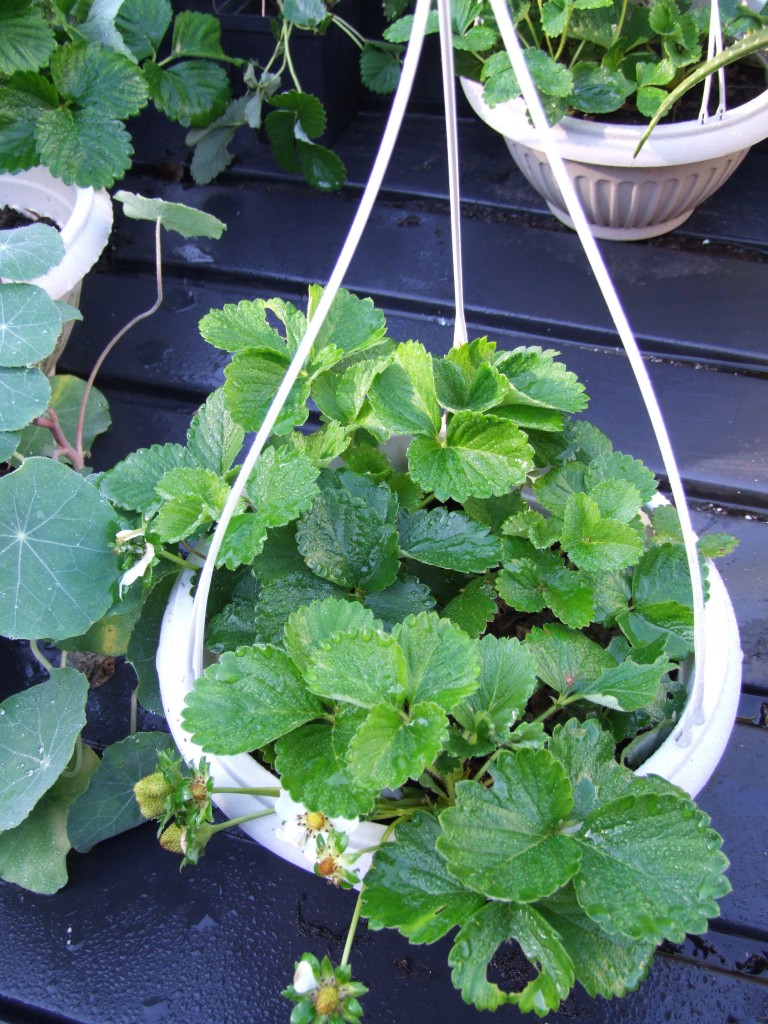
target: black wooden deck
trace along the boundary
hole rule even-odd
[[[745,656],[741,712],[724,760],[699,800],[725,839],[733,887],[708,935],[658,954],[647,983],[624,1001],[591,1000],[580,990],[547,1022],[603,1024],[766,1024],[768,1020],[768,908],[766,827],[768,654],[768,144],[756,147],[727,186],[675,234],[650,242],[602,246],[649,364],[688,486],[699,530],[727,529],[742,543],[721,567],[737,612]],[[0,887],[0,1022],[7,1024],[278,1024],[290,1011],[278,993],[289,981],[293,961],[306,948],[338,957],[353,898],[283,864],[244,838],[222,838],[196,868],[184,872],[156,843],[151,825],[98,846],[89,856],[71,855],[71,884],[55,897],[36,897],[7,884]],[[279,295],[301,304],[308,283],[326,281],[349,225],[382,129],[382,114],[373,109],[359,114],[337,144],[350,172],[350,184],[340,195],[320,195],[277,171],[257,149],[214,185],[204,188],[167,182],[157,166],[175,154],[175,137],[147,130],[138,171],[124,183],[128,189],[199,205],[230,225],[222,242],[166,240],[167,301],[158,316],[140,326],[107,361],[101,383],[111,402],[114,427],[93,453],[100,468],[139,445],[183,438],[189,415],[221,377],[224,356],[200,341],[195,324],[209,308],[246,297]],[[466,294],[470,336],[489,334],[503,344],[540,343],[556,348],[587,385],[591,417],[621,449],[660,466],[645,415],[576,237],[553,220],[513,167],[501,139],[470,118],[461,121]],[[384,190],[344,285],[385,308],[392,337],[416,337],[436,351],[451,345],[450,247],[442,123],[435,115],[409,114]],[[472,1024],[493,1018],[467,1008],[451,987],[445,945],[413,948],[396,935],[363,931],[352,954],[355,971],[371,988],[364,1019],[371,1024]],[[109,260],[83,291],[84,324],[76,327],[66,358],[67,369],[83,373],[117,326],[150,303],[153,287],[149,228],[119,220]],[[130,678],[125,671],[111,685],[113,698],[95,697],[91,736],[108,743],[127,731]],[[496,1016],[510,1023],[526,1019],[508,1007]]]

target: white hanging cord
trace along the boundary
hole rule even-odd
[[[704,667],[704,608],[703,587],[694,532],[682,482],[664,420],[641,354],[570,177],[560,154],[529,71],[505,0],[489,0],[530,115],[572,221],[627,355],[650,418],[681,525],[693,590],[695,674],[690,695],[692,724],[701,724],[702,710]],[[691,741],[687,732],[679,741],[684,744]]]
[[[401,76],[377,155],[357,211],[335,266],[305,334],[289,366],[233,485],[219,522],[212,536],[209,550],[198,581],[193,607],[189,654],[195,678],[202,674],[206,606],[214,569],[224,535],[259,456],[310,352],[353,257],[377,196],[398,136],[418,65],[427,23],[431,0],[417,0],[411,35],[404,60]]]
[[[462,261],[458,137],[456,108],[452,25],[450,0],[438,0],[439,28],[446,131],[450,210],[455,310],[453,348],[468,342],[464,305]]]
[[[722,28],[719,5],[719,0],[710,0],[710,18],[707,56],[708,60],[722,52],[723,48]],[[726,110],[725,69],[721,68],[717,71],[719,100],[717,109],[714,116],[718,119],[722,118]],[[701,105],[699,113],[699,120],[703,125],[708,119],[708,111],[711,92],[712,74],[705,79]]]

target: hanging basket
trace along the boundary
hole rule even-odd
[[[658,236],[678,227],[735,172],[752,145],[768,137],[768,90],[752,100],[702,124],[694,121],[657,125],[636,157],[635,152],[646,126],[604,123],[566,116],[551,131],[596,237],[613,240],[638,240]],[[483,85],[462,77],[461,86],[473,110],[488,125],[502,135],[515,162],[526,179],[545,200],[551,212],[565,225],[574,227],[539,140],[527,116],[525,101],[519,98],[490,107],[482,97]]]

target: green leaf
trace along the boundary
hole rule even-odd
[[[176,581],[176,573],[169,573],[156,582],[144,601],[138,618],[132,630],[125,657],[136,673],[138,681],[137,694],[140,705],[155,714],[164,714],[163,706],[159,690],[159,680],[156,667],[157,639],[161,623],[165,613],[171,589]]]
[[[171,120],[176,121],[185,127],[202,128],[225,112],[230,99],[229,83],[225,70],[210,61],[194,59],[181,61],[162,68],[148,59],[142,66],[151,98],[157,108]]]
[[[50,385],[48,380],[39,369],[22,367],[8,368],[0,366],[0,431],[6,432],[19,430],[37,416],[43,414],[47,408],[50,400]]]
[[[655,698],[661,681],[665,674],[673,670],[675,666],[664,655],[649,664],[638,664],[629,658],[615,667],[607,669],[597,680],[578,682],[572,687],[570,692],[579,694],[589,701],[615,710],[626,711],[633,711],[646,706]]]
[[[20,442],[20,433],[6,432],[0,432],[0,462],[7,462],[17,449]]]
[[[479,637],[485,630],[488,623],[492,621],[498,610],[494,587],[483,578],[477,578],[468,583],[466,587],[443,608],[441,615],[451,620],[471,637]]]
[[[454,415],[448,426],[444,443],[434,437],[417,437],[408,449],[408,460],[412,476],[424,490],[434,492],[439,501],[451,498],[462,503],[471,497],[485,498],[506,493],[512,487],[522,484],[529,470],[533,468],[533,453],[523,433],[516,427],[501,418],[472,412],[461,412]]]
[[[466,1002],[471,1002],[480,1009],[494,1010],[504,1004],[518,1004],[524,1013],[533,1010],[539,1017],[557,1008],[568,993],[574,981],[573,965],[556,932],[535,908],[491,902],[478,911],[458,933],[448,959],[452,972],[452,980]],[[540,968],[540,972],[518,992],[505,993],[497,984],[488,981],[487,972],[491,960],[500,945],[511,939],[517,940],[530,961]]]
[[[276,767],[283,788],[288,790],[292,798],[310,808],[321,811],[328,816],[352,819],[370,813],[379,791],[370,785],[361,785],[352,775],[347,763],[347,755],[350,741],[367,715],[361,708],[340,707],[331,722],[325,721],[304,725],[278,740]]]
[[[232,419],[227,408],[222,389],[217,387],[211,394],[192,419],[187,435],[187,447],[198,465],[219,474],[224,474],[231,468],[243,445],[244,431]]]
[[[346,588],[358,587],[365,591],[383,590],[395,581],[399,568],[397,531],[381,512],[366,505],[364,501],[344,490],[327,488],[315,498],[310,511],[301,516],[297,533],[298,547],[311,569],[321,577]]]
[[[612,452],[603,456],[591,459],[585,469],[584,478],[586,490],[594,490],[602,481],[613,480],[630,484],[636,489],[641,505],[649,502],[657,492],[657,482],[653,473],[639,460],[618,452]]]
[[[107,499],[124,509],[133,510],[149,515],[156,510],[161,500],[156,491],[157,484],[171,470],[184,467],[193,468],[195,464],[193,454],[179,444],[167,443],[133,452],[99,479],[99,489]]]
[[[185,10],[178,13],[174,21],[171,49],[174,57],[201,57],[213,59],[226,59],[226,55],[221,47],[221,23],[215,15]]]
[[[65,248],[59,231],[46,224],[36,223],[21,228],[0,231],[0,277],[13,282],[28,282],[44,274],[61,262],[65,254]]]
[[[89,778],[98,765],[98,757],[89,747],[83,746],[79,763],[71,769],[73,774],[63,774],[41,799],[26,819],[13,829],[0,834],[0,877],[35,892],[47,895],[56,892],[67,882],[66,857],[71,847],[67,833],[67,817],[69,808],[88,784]]]
[[[315,342],[315,351],[319,351],[331,345],[347,355],[364,352],[379,344],[385,338],[386,328],[384,316],[381,310],[377,309],[370,298],[360,298],[344,289],[340,289],[335,296]],[[321,287],[314,285],[309,288],[309,301],[308,318],[313,316],[324,291]]]
[[[0,479],[0,632],[14,638],[47,637],[54,640],[81,634],[109,609],[118,574],[110,533],[113,522],[113,511],[88,482],[68,468],[48,459],[30,458],[16,471]]]
[[[542,627],[534,627],[526,639],[526,645],[535,658],[537,675],[560,694],[567,695],[577,688],[598,679],[607,671],[616,667],[616,662],[612,655],[599,644],[580,632],[556,623],[550,623]]]
[[[739,543],[738,539],[731,535],[720,532],[713,532],[702,535],[698,540],[698,549],[702,557],[712,559],[719,557],[723,557],[733,552]]]
[[[541,562],[534,559],[513,560],[505,564],[505,569],[496,577],[496,585],[499,593],[506,603],[517,610],[535,612],[548,607],[564,623],[574,628],[583,628],[591,623],[595,616],[594,588],[582,573],[566,568],[558,556],[557,564],[551,567],[544,567]],[[549,552],[540,552],[543,556]]]
[[[333,632],[311,652],[309,665],[304,672],[307,688],[319,696],[336,701],[344,701],[365,708],[371,708],[386,702],[398,709],[402,706],[406,691],[406,663],[402,650],[393,637],[367,627],[353,632]]]
[[[43,289],[30,284],[19,283],[0,285],[0,367],[26,367],[44,358],[53,351],[61,329],[61,317],[54,302]]]
[[[323,0],[284,0],[282,12],[284,20],[302,29],[317,29],[329,15]]]
[[[374,93],[383,94],[391,93],[396,89],[400,79],[402,46],[387,46],[366,41],[361,52],[360,61],[361,78],[365,86]]]
[[[497,639],[494,635],[487,635],[480,640],[477,647],[480,657],[479,687],[464,703],[454,710],[454,715],[464,728],[472,732],[484,731],[493,739],[503,743],[508,739],[511,726],[521,718],[527,703],[537,686],[534,658],[529,650],[514,638]]]
[[[619,935],[610,935],[587,917],[577,903],[571,884],[548,899],[536,905],[536,910],[557,933],[559,940],[574,966],[577,979],[591,997],[600,995],[606,998],[621,997],[634,990],[647,974],[653,959],[655,943],[639,939],[627,939]]]
[[[6,2],[0,12],[0,74],[11,75],[18,71],[34,71],[46,64],[56,45],[55,37],[42,10],[32,4],[16,2]]]
[[[256,646],[223,653],[218,663],[207,668],[188,696],[182,718],[185,728],[193,734],[193,740],[212,754],[233,754],[257,749],[324,713],[323,705],[309,692],[294,665],[282,650],[268,646]]]
[[[346,182],[346,169],[340,158],[331,150],[319,144],[300,139],[296,140],[296,150],[301,172],[307,182],[318,190],[329,191],[340,189]]]
[[[406,677],[406,695],[410,706],[423,701],[430,702],[448,711],[477,689],[480,666],[476,643],[451,622],[431,612],[408,618],[393,629],[392,634],[396,639],[405,657]]]
[[[667,638],[667,654],[676,659],[683,657],[692,649],[693,629],[692,594],[687,559],[682,544],[661,544],[650,548],[639,561],[632,578],[632,611],[618,615],[617,619],[622,629],[634,644],[649,643],[661,635]]]
[[[636,91],[636,85],[630,81],[618,70],[613,71],[602,65],[591,62],[578,62],[572,67],[573,81],[573,90],[568,99],[573,108],[584,113],[599,114],[608,113],[620,109],[630,95]]]
[[[594,572],[605,572],[624,568],[631,565],[639,559],[643,551],[643,536],[631,526],[611,518],[602,517],[597,501],[585,494],[577,494],[568,499],[563,522],[562,544],[570,559],[578,566]]]
[[[364,606],[370,609],[377,618],[381,620],[384,628],[389,630],[410,615],[417,615],[422,612],[431,610],[435,604],[435,600],[427,586],[413,577],[406,576],[397,579],[388,587],[382,590],[366,594],[363,600]]]
[[[198,532],[204,527],[218,520],[229,493],[229,486],[215,473],[207,469],[182,467],[167,471],[156,486],[157,492],[163,502],[151,525],[152,535],[167,543],[175,543]]]
[[[397,788],[410,778],[417,779],[426,767],[431,764],[444,745],[447,735],[447,717],[443,709],[431,702],[421,702],[411,706],[407,715],[389,703],[382,703],[372,708],[350,743],[348,754],[349,765],[353,775],[361,783],[378,789]]]
[[[299,452],[284,446],[279,448],[266,448],[262,453],[246,486],[246,495],[254,506],[259,520],[267,527],[283,526],[297,518],[300,513],[309,509],[318,490],[316,481],[320,470]]]
[[[441,423],[440,407],[437,399],[432,366],[432,358],[423,346],[417,342],[409,341],[396,349],[395,359],[374,381],[369,397],[374,414],[387,429],[395,433],[434,436],[439,432]]]
[[[0,92],[0,162],[9,173],[31,168],[40,162],[36,139],[36,133],[39,116],[57,105],[58,99],[55,87],[41,75],[28,72],[19,72],[12,78],[12,83],[5,84]]]
[[[683,942],[686,932],[700,934],[707,930],[708,919],[718,914],[717,900],[731,890],[724,873],[728,861],[720,851],[722,839],[709,826],[709,817],[675,789],[667,795],[652,793],[624,796],[598,808],[585,819],[582,830],[573,837],[581,851],[581,868],[573,881],[578,901],[589,917],[605,931],[645,943],[662,941]]]
[[[435,842],[441,830],[435,816],[421,812],[397,828],[395,842],[384,844],[376,853],[373,866],[366,876],[364,910],[370,929],[395,928],[414,944],[435,942],[457,925],[463,924],[484,904],[483,897],[468,890],[448,874],[443,858],[437,853]]]
[[[456,785],[456,803],[439,816],[445,834],[436,842],[440,853],[445,857],[449,871],[472,889],[494,899],[526,903],[548,896],[570,880],[579,869],[580,853],[572,838],[561,831],[573,808],[572,788],[562,765],[546,750],[522,749],[514,753],[502,751],[490,772],[495,782],[490,790],[476,782],[464,781]]]
[[[304,565],[302,570],[293,572],[283,577],[267,582],[261,589],[255,608],[255,625],[257,637],[261,642],[279,644],[283,639],[284,626],[292,612],[303,605],[329,597],[344,597],[344,592],[333,584],[313,574]]]
[[[85,382],[75,376],[58,374],[50,378],[51,392],[49,407],[54,409],[65,437],[75,438],[80,410],[85,389]],[[96,437],[105,432],[111,423],[107,400],[98,389],[92,388],[89,395],[83,425],[83,447],[85,452],[89,452]],[[59,451],[52,433],[47,428],[31,425],[22,432],[20,449],[26,456],[33,455],[52,457]]]
[[[90,626],[86,632],[78,636],[59,639],[56,644],[63,650],[74,651],[85,651],[103,655],[120,656],[125,654],[128,641],[140,611],[143,597],[142,587],[135,587],[127,591],[124,597],[114,602],[107,613]]]
[[[322,374],[313,381],[312,397],[323,415],[345,425],[353,424],[358,419],[368,397],[372,382],[387,363],[383,360],[367,360],[348,367],[339,373],[331,370]]]
[[[310,139],[314,139],[320,136],[325,129],[326,117],[322,103],[315,95],[294,90],[279,93],[269,98],[270,104],[282,111],[291,113],[294,123],[292,134],[297,138],[302,137],[296,130],[296,126],[300,126],[301,133]],[[269,126],[267,122],[267,132],[269,135]]]
[[[478,523],[462,512],[446,510],[443,506],[430,510],[421,510],[401,518],[398,524],[401,552],[408,557],[432,565],[468,573],[480,573],[497,565],[501,557],[501,543],[487,528]]]
[[[224,223],[212,215],[184,204],[168,202],[160,199],[149,199],[137,194],[121,190],[115,193],[114,199],[122,204],[125,215],[131,219],[159,221],[166,230],[173,231],[185,237],[202,237],[219,239],[227,228]]]
[[[290,438],[295,448],[311,461],[322,468],[326,467],[336,458],[346,451],[350,443],[350,439],[345,430],[337,423],[329,422],[313,433],[308,435],[295,431]]]
[[[288,354],[265,348],[248,348],[236,353],[225,371],[226,382],[224,386],[225,397],[234,420],[247,430],[254,431],[258,430],[282,382],[290,361]],[[309,393],[309,386],[305,378],[300,377],[293,386],[274,427],[274,433],[283,434],[305,422],[309,413],[306,404]]]
[[[555,361],[558,351],[546,350],[536,346],[500,353],[495,365],[506,378],[512,390],[506,400],[507,404],[519,404],[536,405],[571,413],[582,411],[586,407],[588,400],[583,387],[575,374],[567,370],[563,363]]]
[[[244,300],[236,304],[226,304],[223,308],[212,310],[202,318],[199,324],[200,331],[205,340],[216,347],[233,353],[247,348],[270,349],[282,355],[292,355],[306,328],[306,320],[300,312],[286,303],[292,314],[288,322],[297,321],[295,330],[288,335],[288,343],[268,321],[267,317],[271,309],[271,304],[260,299],[256,300]]]
[[[263,583],[272,582],[297,571],[308,573],[307,566],[297,549],[296,540],[296,522],[285,527],[275,528],[269,532],[269,543],[264,551],[254,559],[252,569],[254,576]]]
[[[37,121],[36,138],[40,162],[48,166],[52,173],[68,184],[98,188],[109,187],[118,179],[122,178],[131,166],[133,151],[130,137],[121,122],[107,115],[92,110],[58,108],[42,113]]]
[[[262,552],[267,536],[267,529],[256,514],[247,512],[233,515],[230,520],[223,539],[217,560],[217,568],[224,567],[233,570],[243,565],[248,565]]]
[[[438,400],[443,407],[453,412],[464,410],[483,412],[501,403],[509,389],[506,379],[490,362],[496,346],[482,338],[452,349],[444,358],[432,360]]]
[[[299,670],[303,673],[308,669],[313,653],[334,634],[378,629],[379,625],[376,621],[373,613],[358,602],[328,598],[299,608],[292,613],[285,626],[285,648]]]
[[[122,37],[125,44],[131,51],[138,62],[148,57],[155,57],[158,49],[170,25],[173,14],[170,0],[122,0],[115,20],[115,24]]]
[[[85,792],[70,807],[67,825],[72,847],[82,853],[87,852],[99,842],[139,825],[144,821],[135,798],[133,786],[140,779],[156,770],[158,752],[162,750],[175,751],[172,739],[163,732],[145,732],[132,735],[106,748]]]
[[[147,91],[143,76],[133,61],[106,47],[79,42],[60,45],[52,55],[50,65],[51,76],[62,99],[75,106],[82,119],[95,118],[101,121],[121,121],[138,113],[147,103]]]
[[[70,668],[52,670],[49,680],[7,698],[0,706],[3,721],[0,733],[0,830],[12,829],[25,819],[43,794],[49,790],[70,761],[77,738],[85,723],[85,704],[88,692],[88,682],[83,674]]]

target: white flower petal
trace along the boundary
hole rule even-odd
[[[319,987],[319,982],[314,973],[312,966],[306,961],[301,961],[298,965],[293,978],[293,987],[298,994],[305,994]]]

